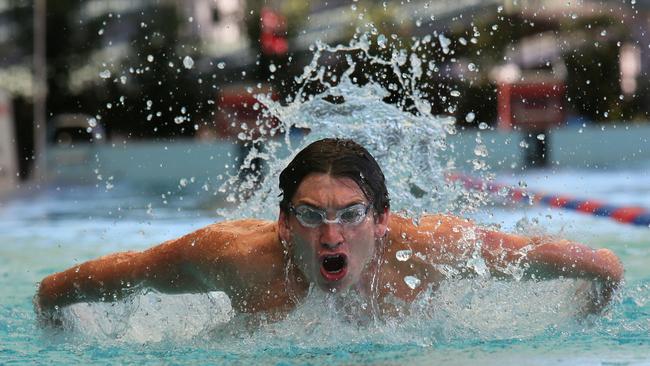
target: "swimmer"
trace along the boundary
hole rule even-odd
[[[235,310],[244,313],[283,314],[295,307],[307,294],[310,286],[329,292],[357,291],[361,296],[374,296],[382,314],[394,314],[396,298],[407,304],[428,288],[436,288],[446,277],[441,268],[457,268],[459,277],[477,275],[465,263],[480,256],[492,276],[507,276],[513,265],[524,269],[527,276],[534,279],[567,278],[584,278],[600,285],[601,295],[593,300],[589,311],[598,312],[608,304],[623,278],[623,268],[618,258],[608,249],[595,250],[579,243],[542,237],[528,237],[505,233],[478,226],[465,219],[441,214],[423,216],[416,225],[413,220],[390,212],[389,198],[381,168],[367,150],[349,139],[324,139],[311,144],[297,154],[280,175],[279,184],[282,194],[277,222],[249,219],[219,222],[141,252],[122,252],[91,260],[42,279],[35,300],[35,306],[41,320],[51,319],[57,308],[79,302],[106,301],[124,297],[138,288],[150,288],[166,293],[191,293],[222,291],[228,295]]]

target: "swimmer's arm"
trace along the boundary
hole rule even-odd
[[[618,283],[623,279],[623,268],[621,262],[610,249],[593,249],[583,244],[564,240],[557,240],[540,237],[532,237],[532,238],[479,228],[477,230],[481,239],[482,255],[489,267],[494,270],[499,271],[513,265],[526,265],[530,268],[529,272],[539,278],[556,278],[560,277],[594,279]]]
[[[608,249],[593,249],[583,244],[568,241],[539,237],[532,238],[479,227],[470,221],[458,217],[443,215],[430,215],[422,218],[417,226],[401,218],[401,225],[394,225],[391,229],[405,234],[402,240],[412,242],[431,256],[433,262],[454,265],[462,264],[474,256],[481,256],[492,273],[507,273],[507,269],[515,265],[527,265],[529,274],[541,278],[555,278],[562,277],[596,279],[617,284],[623,279],[623,268],[619,259]]]
[[[528,267],[526,274],[540,279],[557,278],[580,278],[598,281],[602,286],[601,294],[602,299],[595,304],[593,311],[598,311],[610,301],[613,294],[623,280],[624,270],[620,260],[610,249],[593,249],[583,244],[564,240],[557,240],[540,237],[531,238],[478,228],[477,230],[482,240],[482,255],[488,267],[497,272],[506,273],[509,266],[515,265]]]
[[[51,275],[41,281],[35,300],[36,312],[45,312],[74,303],[85,301],[111,301],[132,293],[135,289],[145,287],[168,293],[183,293],[218,290],[227,287],[227,283],[218,283],[227,281],[228,257],[222,249],[226,247],[228,234],[208,227],[177,239],[169,241],[142,252],[126,252],[111,254],[80,264],[62,272]]]
[[[603,301],[595,307],[605,306],[623,279],[623,266],[614,253],[607,249],[593,249],[585,245],[565,240],[551,240],[547,238],[532,238],[500,232],[479,227],[469,220],[447,215],[429,215],[422,217],[417,226],[410,220],[393,215],[391,229],[391,241],[404,242],[415,250],[426,254],[429,262],[433,264],[445,264],[457,269],[473,257],[481,256],[492,275],[507,275],[512,273],[512,267],[527,268],[525,275],[542,279],[547,278],[581,278],[598,281],[603,285],[602,292]]]

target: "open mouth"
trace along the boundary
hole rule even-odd
[[[326,280],[330,281],[337,281],[341,279],[346,275],[347,271],[347,257],[343,254],[335,254],[331,255],[327,255],[321,256],[321,273]]]

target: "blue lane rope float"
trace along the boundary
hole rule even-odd
[[[634,206],[618,206],[605,203],[601,201],[590,199],[581,199],[569,196],[563,195],[550,194],[539,191],[526,190],[495,182],[487,182],[478,178],[458,173],[451,173],[446,176],[449,181],[460,183],[467,189],[471,189],[493,193],[504,194],[515,202],[522,202],[536,204],[554,208],[571,210],[595,216],[610,218],[622,223],[640,226],[650,227],[650,210],[642,207]]]

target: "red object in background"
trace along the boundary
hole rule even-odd
[[[263,117],[263,111],[266,107],[260,103],[251,92],[247,91],[245,86],[236,84],[223,88],[217,100],[217,111],[215,120],[217,136],[223,138],[237,139],[237,135],[242,132],[249,134],[254,138],[260,137],[260,129],[266,129],[275,128],[279,125],[279,121],[275,118]],[[279,96],[271,91],[268,87],[261,87],[255,92],[265,94],[271,93],[271,100],[278,100]]]
[[[286,18],[277,12],[267,8],[263,8],[261,11],[261,23],[260,42],[262,52],[269,55],[285,55],[288,51],[288,42],[286,36]]]
[[[543,81],[533,81],[510,83],[499,83],[497,91],[498,99],[498,127],[502,130],[510,130],[514,127],[524,130],[540,131],[558,126],[565,121],[565,93],[566,87],[564,82],[556,80],[547,80]]]

